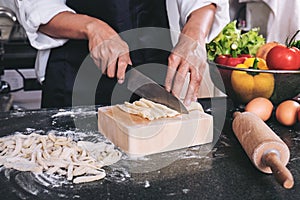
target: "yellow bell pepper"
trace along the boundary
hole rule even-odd
[[[247,103],[251,100],[257,97],[262,97],[269,98],[273,95],[274,87],[275,83],[273,74],[269,73],[249,72],[244,71],[234,70],[231,76],[231,81],[232,87],[238,99],[243,103]],[[247,58],[243,64],[238,64],[235,68],[258,69],[263,70],[267,70],[268,68],[264,59],[258,58]]]

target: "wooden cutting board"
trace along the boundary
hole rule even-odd
[[[139,116],[130,114],[123,111],[116,106],[100,107],[98,113],[98,124],[99,132],[101,133],[117,146],[129,155],[132,156],[141,156],[179,149],[208,143],[212,142],[213,138],[213,117],[210,115],[198,110],[190,111],[190,114],[184,114],[171,118],[163,118],[150,121]]]

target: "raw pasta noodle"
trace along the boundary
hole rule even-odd
[[[132,103],[126,102],[123,103],[125,104],[117,105],[122,111],[132,114],[137,115],[149,120],[153,120],[161,118],[174,117],[180,114],[180,113],[164,105],[142,98],[141,99]],[[188,111],[198,110],[202,112],[204,112],[201,104],[197,102],[192,102],[187,108]]]
[[[103,142],[96,143],[85,141],[74,142],[70,137],[57,136],[51,132],[47,135],[41,135],[34,133],[29,135],[17,134],[0,138],[0,166],[3,166],[7,168],[12,168],[21,171],[29,171],[36,173],[58,174],[66,177],[68,181],[73,181],[73,183],[80,183],[89,182],[101,179],[106,176],[103,166],[111,165],[119,160],[121,156],[120,152],[114,148],[113,144],[107,144]]]
[[[84,176],[78,177],[73,180],[74,183],[81,183],[94,181],[99,180],[105,177],[106,175],[104,171],[103,173],[96,175],[88,176]]]
[[[124,111],[133,114],[138,115],[149,120],[152,120],[167,117],[173,117],[180,114],[176,111],[164,105],[152,102],[152,101],[142,98],[138,101],[136,101],[132,103],[126,102],[122,105],[118,105],[119,108]]]

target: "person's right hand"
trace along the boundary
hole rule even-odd
[[[129,50],[128,46],[112,28],[106,23],[96,18],[90,16],[79,14],[74,13],[66,11],[67,12],[61,12],[56,15],[47,23],[39,25],[39,31],[45,34],[55,38],[74,39],[88,39],[89,43],[89,48],[90,54],[94,61],[97,66],[101,69],[103,73],[107,74],[111,78],[117,77],[120,83],[122,83],[125,77],[125,72],[128,65],[132,65],[131,60],[129,54]]]
[[[119,83],[123,83],[127,66],[132,64],[129,54],[129,48],[126,42],[122,40],[120,36],[107,24],[101,21],[97,21],[99,22],[94,22],[90,24],[88,37],[90,54],[95,63],[102,71],[102,73],[107,74],[108,77],[112,78],[116,77]]]

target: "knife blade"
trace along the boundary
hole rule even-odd
[[[162,104],[170,108],[175,110],[180,113],[184,114],[188,114],[189,113],[187,109],[181,101],[157,83],[133,67],[129,67],[127,73],[126,71],[127,87],[130,91],[143,98],[145,98],[154,102]]]

